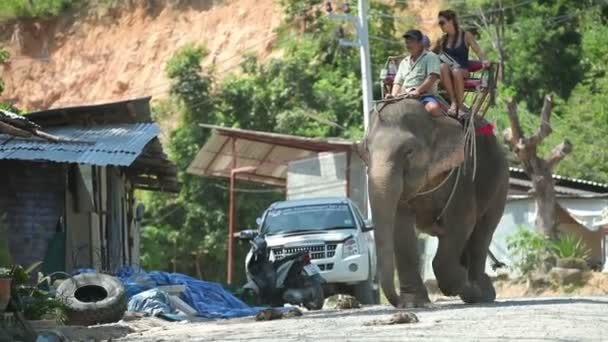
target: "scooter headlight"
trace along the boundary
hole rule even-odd
[[[353,255],[359,254],[359,250],[357,241],[353,238],[351,238],[344,242],[343,247],[343,258],[345,258],[349,257]]]

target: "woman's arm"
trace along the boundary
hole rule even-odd
[[[483,63],[485,67],[489,66],[489,62],[484,52],[480,47],[471,33],[467,31],[466,33],[465,31],[465,43],[473,49],[476,55],[480,58]]]
[[[436,40],[432,45],[431,51],[437,54],[441,53],[443,41],[444,40],[444,36],[442,36],[442,37]]]

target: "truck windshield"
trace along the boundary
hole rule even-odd
[[[348,206],[344,204],[330,205],[318,205],[304,206],[270,210],[267,214],[262,229],[265,234],[272,235],[324,230],[335,229],[350,229],[355,228],[355,224],[352,215]]]

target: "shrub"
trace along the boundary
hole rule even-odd
[[[17,0],[0,0],[0,17],[5,18],[17,18],[40,17],[49,17],[56,16],[75,5],[79,1],[75,0],[43,0],[39,1]]]
[[[515,233],[507,238],[507,246],[509,250],[517,259],[514,266],[522,275],[527,275],[541,267],[544,258],[549,254],[550,244],[548,240],[541,234],[533,230],[522,227],[519,227]]]
[[[588,259],[590,251],[581,239],[571,234],[562,234],[559,238],[551,242],[551,250],[554,255],[558,258],[563,259],[569,258],[582,259]]]

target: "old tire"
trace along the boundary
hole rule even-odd
[[[309,278],[307,282],[307,287],[311,288],[313,292],[313,301],[303,303],[304,307],[309,310],[322,310],[325,300],[324,289],[323,291],[322,282],[318,276],[314,276]]]
[[[57,297],[66,300],[67,309],[68,323],[72,325],[82,325],[86,326],[90,325],[116,322],[122,319],[123,315],[127,308],[127,304],[125,288],[119,279],[108,275],[95,273],[86,273],[77,275],[62,282],[57,289]]]

